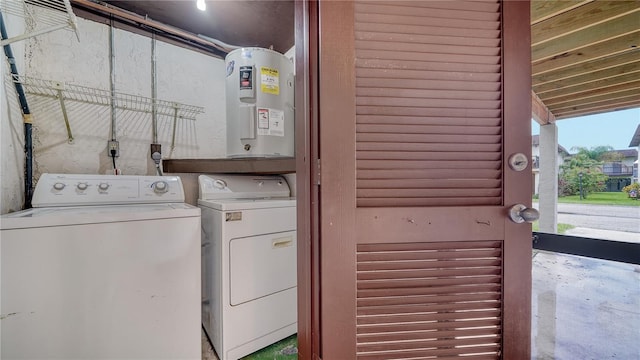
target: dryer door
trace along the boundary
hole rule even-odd
[[[230,243],[229,259],[230,263],[230,305],[234,306],[297,286],[297,275],[296,258],[297,254],[296,237],[296,231],[289,231],[277,233],[232,239]]]

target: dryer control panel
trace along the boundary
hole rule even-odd
[[[113,175],[69,174],[45,174],[41,175],[34,192],[32,203],[34,207],[98,205],[169,203],[184,202],[185,198],[182,183],[178,176],[147,176]]]
[[[290,189],[285,179],[280,176],[242,175],[214,174],[208,175],[200,175],[198,179],[199,183],[200,199],[208,200],[225,199],[254,199],[277,198],[288,198],[290,195]]]

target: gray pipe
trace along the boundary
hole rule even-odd
[[[114,41],[115,29],[113,25],[113,19],[111,19],[110,25],[109,46],[110,62],[109,60],[110,72],[110,81],[111,103],[111,140],[116,142],[116,133],[117,135],[116,126],[117,126],[116,121],[116,93],[115,89],[116,83],[115,58],[115,50]]]
[[[156,42],[155,31],[152,35],[152,46],[151,50],[152,52],[151,61],[152,69],[151,67],[152,85],[152,125],[153,143],[158,144],[157,122],[157,66],[156,55],[157,57],[156,48]]]

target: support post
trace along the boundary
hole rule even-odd
[[[540,215],[539,226],[540,232],[553,233],[557,233],[557,207],[558,185],[558,129],[554,122],[540,126],[540,133],[539,137],[540,149],[540,160],[539,209]]]

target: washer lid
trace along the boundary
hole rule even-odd
[[[296,207],[296,198],[283,198],[281,199],[230,199],[208,200],[198,199],[198,205],[221,211],[250,210],[253,209],[279,208],[286,207]]]
[[[168,203],[166,204],[152,204],[92,206],[58,207],[35,208],[7,214],[0,216],[0,230],[27,228],[104,223],[166,219],[171,218],[200,217],[200,209],[185,203]]]

